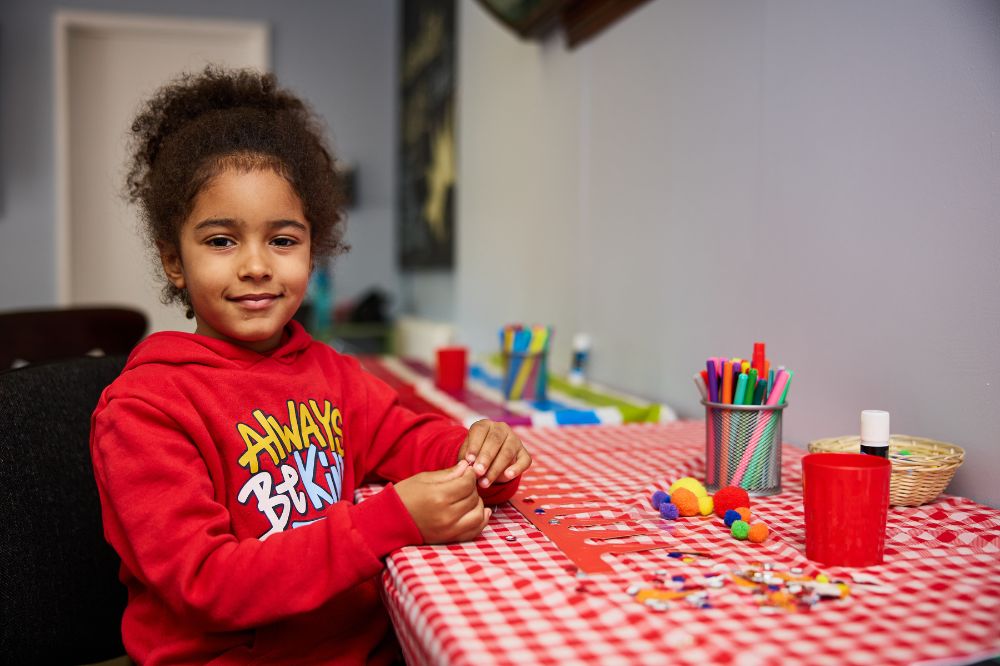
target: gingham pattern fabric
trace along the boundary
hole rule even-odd
[[[509,504],[499,508],[481,536],[471,543],[404,548],[389,556],[383,576],[384,596],[409,664],[716,664],[869,664],[964,663],[1000,653],[1000,511],[950,496],[918,508],[890,508],[884,565],[863,569],[821,568],[805,558],[800,461],[804,451],[786,446],[783,455],[783,489],[780,495],[752,499],[752,512],[770,526],[771,536],[763,545],[736,540],[716,517],[662,521],[647,503],[652,492],[683,476],[704,475],[704,423],[686,421],[664,424],[517,430],[536,460],[519,492],[530,493],[533,486],[607,498],[616,511],[597,511],[592,515],[610,517],[626,513],[675,541],[677,550],[706,552],[712,556],[685,563],[662,550],[610,556],[615,573],[579,577],[571,561]],[[824,574],[850,583],[850,597],[823,601],[807,612],[763,612],[749,589],[731,582],[710,592],[710,608],[695,608],[682,600],[659,612],[639,603],[626,591],[631,585],[682,575],[695,584],[710,574],[767,562],[779,569],[801,568],[808,575]],[[857,571],[876,578],[875,585],[849,582]],[[376,491],[368,486],[360,496]]]

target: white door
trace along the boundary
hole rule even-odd
[[[137,212],[123,197],[128,127],[141,101],[163,84],[182,72],[202,70],[206,64],[267,69],[269,60],[266,25],[261,23],[167,19],[66,11],[56,13],[58,221],[57,226],[57,265],[60,302],[69,305],[114,304],[136,306],[149,316],[151,330],[193,330],[193,322],[184,318],[182,308],[160,304],[159,266],[140,230]]]

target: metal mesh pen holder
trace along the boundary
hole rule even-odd
[[[737,405],[708,402],[703,400],[706,410],[706,488],[713,492],[725,486],[738,486],[743,488],[751,495],[760,496],[778,494],[781,489],[781,468],[782,412],[788,403],[777,405]]]

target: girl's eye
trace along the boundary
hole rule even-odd
[[[297,244],[297,240],[292,238],[286,237],[279,237],[272,240],[272,243],[280,247],[290,247]]]
[[[234,244],[234,240],[224,237],[212,237],[205,242],[212,247],[216,247],[220,248],[225,247],[229,247]]]

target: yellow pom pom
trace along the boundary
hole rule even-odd
[[[676,489],[680,488],[684,488],[692,492],[697,497],[702,497],[707,496],[707,491],[703,485],[696,479],[692,477],[684,477],[674,482],[669,489],[669,494],[673,495]]]
[[[706,516],[712,514],[714,509],[714,504],[712,496],[706,496],[698,498],[699,511],[701,515],[705,515]]]
[[[829,578],[824,574],[820,574],[815,577],[816,582],[823,583],[827,583],[829,582]]]

